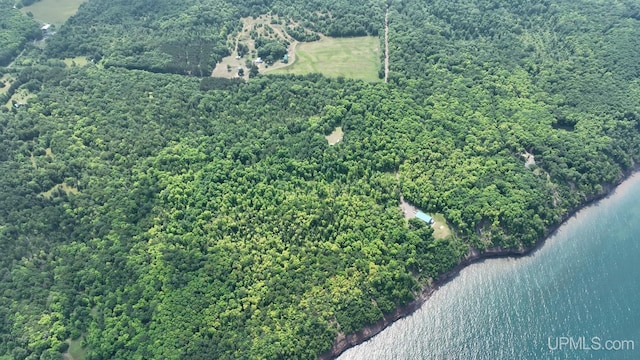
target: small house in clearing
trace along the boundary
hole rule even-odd
[[[48,32],[51,28],[51,24],[45,23],[47,24],[45,24],[41,27],[41,31],[46,32]]]
[[[416,218],[417,218],[423,221],[427,224],[429,225],[433,224],[434,221],[432,217],[429,215],[421,211],[418,211],[416,214]]]

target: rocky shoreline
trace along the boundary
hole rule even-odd
[[[339,333],[330,350],[318,356],[318,360],[330,360],[335,359],[348,349],[361,344],[375,336],[396,321],[411,314],[421,307],[439,287],[456,277],[462,269],[470,265],[487,259],[513,257],[517,258],[529,255],[542,246],[549,237],[555,234],[562,224],[582,209],[608,196],[622,183],[639,170],[638,165],[632,172],[627,173],[614,184],[605,184],[601,193],[589,197],[579,206],[570,210],[557,224],[547,229],[544,236],[538,239],[533,246],[519,249],[509,248],[505,249],[500,247],[488,249],[481,253],[476,249],[472,248],[464,259],[453,268],[439,276],[438,280],[425,287],[417,298],[403,306],[397,308],[393,312],[383,315],[382,319],[373,324],[367,326],[357,332],[350,334]]]

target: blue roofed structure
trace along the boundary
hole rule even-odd
[[[430,225],[431,224],[434,222],[431,216],[421,211],[418,211],[416,214],[416,218],[420,219],[421,220]]]

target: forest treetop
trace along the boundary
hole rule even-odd
[[[312,358],[329,349],[337,334],[354,332],[415,298],[422,288],[459,262],[470,248],[528,248],[576,207],[601,194],[635,168],[640,155],[639,7],[635,1],[620,1],[613,5],[589,1],[499,1],[495,0],[358,2],[215,2],[204,0],[122,1],[90,0],[49,41],[45,50],[25,45],[35,24],[26,15],[9,21],[13,57],[26,50],[12,68],[2,70],[13,78],[2,103],[23,91],[31,96],[21,106],[2,106],[0,113],[0,315],[0,358],[58,359],[72,347],[84,346],[84,359],[146,358]],[[322,33],[379,35],[387,5],[389,9],[390,83],[370,83],[315,74],[304,76],[258,76],[247,81],[199,77],[228,50],[227,36],[237,30],[240,17],[272,11]],[[431,228],[418,221],[405,221],[398,206],[400,195],[426,212],[443,214],[455,232],[450,238],[434,239]],[[83,67],[66,67],[58,58],[80,55],[95,59]],[[324,138],[338,126],[344,131],[343,140],[330,147]],[[0,16],[19,16],[5,0]]]

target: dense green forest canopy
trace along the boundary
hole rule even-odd
[[[19,10],[13,8],[14,1],[9,0],[0,0],[0,35],[0,66],[7,66],[21,51],[26,43],[39,38],[42,36],[39,25],[34,21],[23,16]]]
[[[84,359],[313,358],[330,348],[338,333],[352,333],[413,299],[425,285],[458,263],[470,249],[530,247],[574,208],[600,194],[634,168],[640,155],[640,43],[640,3],[628,0],[612,5],[594,1],[500,1],[496,0],[359,2],[215,1],[204,0],[122,1],[90,0],[48,41],[44,51],[27,46],[26,60],[7,70],[15,78],[2,103],[23,90],[33,95],[24,106],[3,105],[0,114],[0,304],[0,359],[61,359],[71,340],[84,345]],[[258,76],[248,81],[197,77],[228,52],[227,36],[238,30],[240,17],[275,12],[313,31],[344,36],[381,33],[387,5],[389,9],[390,83],[372,83],[319,76]],[[416,219],[406,222],[398,206],[400,195],[425,211],[444,214],[454,231],[453,236],[435,240],[432,229]],[[68,68],[54,58],[87,55],[96,63]],[[341,125],[345,139],[330,147],[323,137]],[[33,29],[34,23],[24,15],[6,29]],[[24,48],[25,31],[17,30],[11,39]],[[12,3],[2,2],[1,15],[12,14]]]

